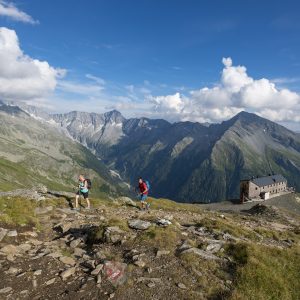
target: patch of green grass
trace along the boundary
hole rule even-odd
[[[245,237],[250,239],[256,241],[258,238],[254,231],[250,229],[241,226],[232,220],[228,219],[212,218],[205,217],[197,223],[197,226],[201,227],[205,227],[210,231],[216,233],[221,232],[228,233],[236,237]]]
[[[232,243],[225,245],[225,250],[228,255],[231,256],[238,265],[244,265],[247,263],[249,256],[249,251],[248,247],[246,243],[239,243],[235,244]]]
[[[160,249],[164,249],[172,251],[174,251],[176,247],[180,241],[181,237],[180,231],[179,231],[175,226],[171,225],[167,227],[161,227],[151,226],[148,230],[143,232],[137,237],[135,241],[138,245],[142,244],[146,244],[147,246],[156,248]]]
[[[237,264],[235,283],[235,288],[232,293],[230,299],[235,300],[239,299],[260,300],[276,299],[293,300],[299,299],[300,282],[299,278],[300,270],[300,252],[299,247],[288,249],[281,249],[254,244],[237,244],[227,249]]]
[[[128,226],[127,220],[125,219],[118,218],[114,217],[116,218],[112,218],[108,220],[107,225],[108,226],[118,226],[121,230],[128,231],[130,230]]]
[[[223,281],[228,279],[228,273],[224,272],[223,268],[220,264],[215,261],[202,259],[195,254],[191,253],[186,253],[181,255],[181,261],[184,268],[187,269],[188,273],[197,279],[197,284],[203,293],[206,297],[206,299],[214,299],[215,296],[224,294],[224,286]]]
[[[32,200],[25,200],[21,198],[17,197],[10,198],[6,197],[0,197],[0,209],[1,213],[0,216],[0,222],[16,225],[29,225],[38,226],[39,224],[37,217],[35,215],[34,210],[36,206],[36,201]]]
[[[149,196],[148,201],[151,205],[151,208],[156,209],[161,209],[171,211],[184,211],[197,212],[199,213],[204,211],[198,205],[183,203],[176,202],[168,199],[160,198],[156,198],[150,197]]]
[[[72,255],[71,251],[69,249],[65,248],[63,249],[61,249],[61,254],[64,256],[71,257]]]

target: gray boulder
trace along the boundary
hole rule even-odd
[[[8,231],[7,229],[1,228],[0,229],[0,243],[6,235]]]
[[[142,230],[147,230],[151,225],[151,223],[150,222],[137,219],[133,219],[128,221],[128,226],[133,229]]]
[[[198,248],[193,248],[195,247],[191,248],[190,248],[181,252],[181,254],[185,254],[190,253],[195,254],[207,260],[220,260],[220,258],[209,252],[204,251]]]
[[[119,242],[123,240],[125,238],[126,232],[122,230],[117,226],[106,227],[104,234],[104,238],[106,242],[110,242],[114,244]]]
[[[120,197],[115,200],[125,205],[136,207],[137,207],[137,203],[133,201],[133,200],[128,197],[122,196],[124,197]]]

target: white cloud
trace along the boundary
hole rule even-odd
[[[104,87],[98,84],[83,83],[79,82],[64,80],[60,80],[57,85],[57,89],[68,93],[84,95],[88,96],[99,95],[100,93],[104,88]]]
[[[33,24],[37,24],[40,22],[38,21],[33,19],[31,16],[24,12],[20,10],[12,3],[7,1],[1,0],[0,1],[0,16],[2,16],[13,19],[13,20],[22,22],[27,23]]]
[[[178,92],[173,95],[162,96],[154,97],[149,97],[149,101],[154,104],[154,109],[157,111],[161,111],[167,113],[173,113],[180,114],[185,106],[185,102],[181,95]]]
[[[275,78],[271,80],[273,83],[284,84],[296,83],[300,81],[300,77],[283,77],[279,78]]]
[[[22,100],[24,101],[43,98],[53,91],[54,91],[57,83],[57,79],[63,77],[66,72],[62,69],[57,69],[52,67],[45,61],[34,59],[24,54],[20,48],[18,38],[15,31],[4,27],[0,27],[0,98],[6,100],[11,100],[15,101]]]
[[[90,74],[86,74],[86,78],[87,78],[94,81],[100,85],[105,85],[105,83],[106,83],[104,79],[101,78]]]
[[[274,82],[264,78],[256,80],[248,75],[246,67],[242,66],[233,66],[232,58],[223,58],[222,62],[224,65],[220,81],[217,85],[211,88],[205,87],[198,90],[194,90],[186,97],[177,93],[173,95],[161,96],[148,98],[153,105],[153,113],[161,116],[168,115],[168,119],[183,120],[187,120],[203,122],[218,122],[233,116],[240,111],[245,110],[259,114],[268,118],[274,121],[300,121],[300,95],[287,89],[279,89]]]

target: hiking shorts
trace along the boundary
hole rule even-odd
[[[139,200],[143,202],[147,200],[148,196],[149,195],[143,194],[141,195],[139,195]]]
[[[86,199],[87,199],[89,195],[88,196],[88,192],[85,192],[85,193],[81,191],[79,191],[75,194],[81,196],[83,196],[85,200]]]

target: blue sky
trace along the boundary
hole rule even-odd
[[[227,1],[129,0],[123,1],[65,0],[39,1],[41,0],[13,1],[0,0],[0,26],[15,31],[21,52],[32,60],[47,61],[50,68],[65,70],[54,76],[55,83],[49,87],[39,96],[37,92],[33,97],[23,96],[27,102],[47,107],[54,111],[67,111],[75,109],[103,112],[115,107],[128,116],[143,115],[167,118],[171,120],[220,121],[229,117],[241,110],[252,111],[293,127],[298,126],[300,119],[296,116],[300,111],[299,105],[300,81],[300,6],[299,1]],[[279,106],[270,103],[273,96],[275,101],[289,103],[287,110],[278,114]],[[21,92],[16,96],[0,89],[0,96],[15,100],[22,100]],[[244,82],[233,87],[227,78],[234,81],[244,77]],[[272,83],[276,91],[269,94],[259,102],[260,94],[264,95],[268,89],[272,91]],[[229,64],[223,64],[221,59],[230,57],[233,61]],[[247,70],[235,69],[243,65]],[[260,82],[262,78],[266,78],[269,82]],[[287,95],[282,89],[292,93]],[[197,113],[193,109],[197,105]]]

